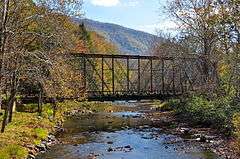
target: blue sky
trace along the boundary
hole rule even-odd
[[[84,0],[84,4],[83,9],[85,13],[85,17],[102,22],[106,22],[118,24],[123,26],[135,29],[140,30],[154,34],[156,34],[156,30],[163,30],[167,32],[176,25],[171,21],[167,17],[162,11],[163,11],[162,7],[166,4],[166,0]]]

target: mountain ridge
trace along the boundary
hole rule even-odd
[[[79,19],[75,18],[74,21],[78,23],[84,23],[84,24],[89,31],[94,31],[105,38],[108,41],[112,43],[118,47],[122,54],[143,55],[149,55],[150,50],[155,41],[159,40],[160,38],[152,34],[141,31],[136,30],[129,28],[116,24],[101,22],[89,19]]]

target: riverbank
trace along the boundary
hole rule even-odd
[[[6,131],[0,135],[0,159],[8,159],[12,158],[19,159],[24,159],[28,157],[33,158],[37,153],[41,151],[45,151],[53,145],[57,143],[55,136],[55,134],[62,131],[61,126],[64,121],[65,116],[70,116],[76,113],[88,113],[102,111],[111,111],[114,109],[110,103],[81,102],[73,101],[67,101],[57,104],[58,110],[54,119],[53,117],[53,111],[50,104],[43,105],[43,109],[42,116],[39,116],[38,113],[20,112],[15,112],[13,116],[13,121],[6,127]],[[2,120],[2,116],[0,116],[0,123]],[[25,107],[32,107],[30,104]]]
[[[210,109],[202,106],[197,103],[193,103],[194,107],[198,107],[198,109],[193,109],[193,108],[180,103],[178,100],[170,100],[169,102],[163,103],[155,102],[155,109],[162,113],[152,113],[148,114],[148,118],[151,118],[155,124],[161,126],[165,123],[172,123],[172,125],[167,127],[165,130],[170,131],[174,134],[180,135],[190,140],[195,140],[199,142],[201,146],[205,148],[210,150],[223,158],[232,159],[239,159],[240,157],[238,146],[236,143],[238,142],[236,137],[232,134],[233,135],[226,135],[224,131],[217,129],[222,121],[222,127],[226,125],[225,121],[219,120],[217,121],[216,125],[208,125],[210,124],[203,125],[204,121],[200,122],[196,122],[196,117],[203,116],[199,110],[206,111],[206,112]],[[191,115],[187,116],[183,113],[189,114],[189,112],[196,115],[193,119]],[[213,120],[215,116],[222,115],[220,114],[213,114],[212,116]],[[160,117],[167,113],[166,117]],[[212,120],[211,118],[204,120]],[[230,128],[230,125],[225,126]],[[230,130],[234,132],[234,129]]]
[[[207,127],[193,126],[187,122],[184,122],[177,117],[176,117],[174,112],[162,112],[160,113],[151,113],[147,114],[147,118],[151,119],[153,122],[154,126],[163,128],[164,130],[165,131],[171,134],[183,137],[186,141],[193,141],[198,143],[202,148],[213,152],[219,156],[225,159],[236,159],[240,158],[240,157],[234,149],[235,139],[233,138],[228,138],[215,129],[214,129]]]

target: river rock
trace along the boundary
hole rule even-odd
[[[110,152],[114,151],[113,148],[109,147],[107,151]]]
[[[132,146],[128,145],[123,148],[125,148],[130,149],[131,147]]]
[[[46,152],[47,150],[46,145],[42,143],[41,144],[36,146],[39,151],[42,152]]]
[[[107,142],[107,144],[114,144],[112,143],[114,142],[111,141]]]
[[[35,159],[35,156],[31,154],[28,154],[27,159]]]
[[[56,141],[56,137],[53,135],[48,135],[48,142]]]
[[[146,129],[150,128],[149,125],[145,125],[143,126],[139,126],[139,129]]]
[[[202,136],[198,138],[195,140],[201,142],[206,142],[207,140],[205,136]]]
[[[190,128],[180,128],[180,130],[179,131],[183,134],[188,134],[192,131],[191,130]]]

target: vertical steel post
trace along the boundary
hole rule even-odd
[[[129,57],[127,57],[127,90],[129,94],[130,89],[129,86],[130,82],[129,71]]]
[[[177,94],[176,93],[175,86],[175,63],[173,59],[172,61],[172,65],[173,69],[172,67],[173,75],[173,89],[172,87],[173,91],[173,95]]]
[[[154,60],[150,59],[150,92],[153,93],[153,61]]]
[[[140,73],[141,69],[141,65],[140,61],[141,63],[140,58],[138,58],[138,93],[140,93],[141,86],[140,88],[141,80],[140,82],[141,78],[141,71]]]
[[[165,92],[165,83],[164,70],[165,64],[164,63],[164,59],[162,59],[162,70],[161,68],[162,72],[162,94],[166,93]]]
[[[182,78],[182,69],[180,69],[180,80],[181,90],[181,94],[185,93],[184,92],[184,90]]]
[[[115,74],[114,71],[115,73],[114,68],[114,58],[112,55],[112,92],[114,96],[115,92],[115,81],[114,74]]]
[[[86,57],[83,57],[83,74],[84,80],[83,78],[84,82],[84,88],[86,92],[87,90],[87,77],[86,64]]]
[[[102,56],[102,64],[101,62],[102,69],[101,67],[102,71],[101,74],[102,72],[102,77],[101,81],[102,83],[102,95],[104,95],[104,58]]]

